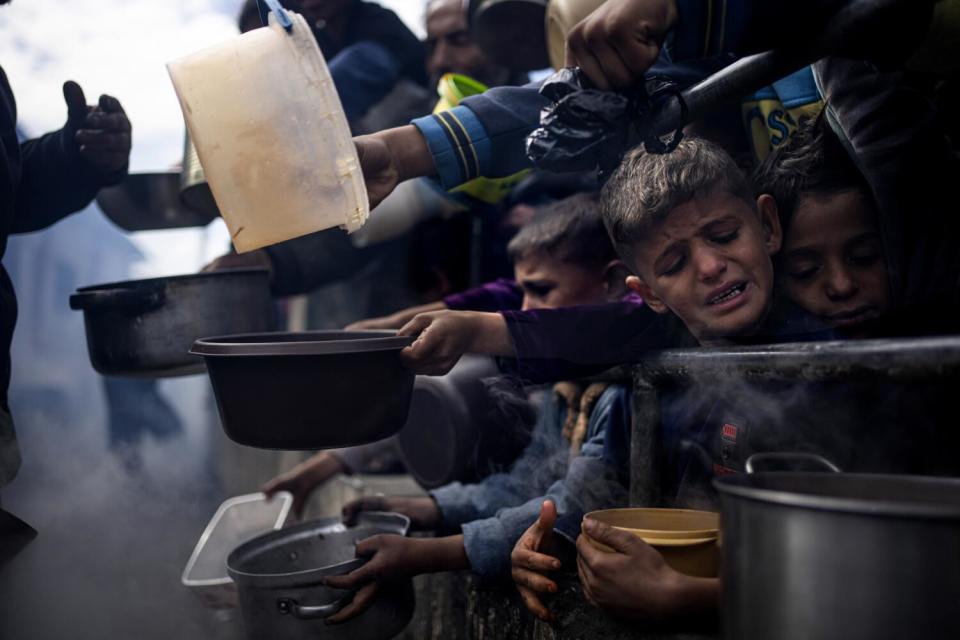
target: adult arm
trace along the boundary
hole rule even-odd
[[[66,82],[63,90],[68,109],[67,124],[61,129],[21,144],[20,151],[22,173],[16,196],[16,215],[12,231],[16,233],[35,231],[47,227],[69,214],[84,208],[90,202],[101,187],[117,183],[125,177],[131,142],[131,127],[122,107],[116,98],[102,95],[96,107],[88,107],[82,90],[75,82]],[[2,80],[4,93],[12,96],[4,74]]]

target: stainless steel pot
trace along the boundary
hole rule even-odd
[[[196,149],[188,133],[185,137],[182,170],[180,177],[180,199],[183,204],[197,214],[212,219],[220,215],[219,209],[208,183]]]
[[[180,172],[162,172],[158,173],[130,173],[121,183],[101,189],[96,196],[97,203],[106,217],[123,229],[133,231],[203,226],[209,224],[217,215],[217,211],[199,211],[184,204],[181,199],[180,188],[182,178]]]
[[[241,610],[248,640],[340,640],[375,640],[392,638],[402,631],[410,621],[415,606],[412,580],[408,579],[384,585],[373,604],[360,615],[341,625],[326,625],[325,620],[349,603],[354,592],[329,588],[318,582],[324,577],[349,573],[365,563],[366,559],[355,557],[355,542],[371,536],[384,533],[406,535],[410,521],[400,514],[369,512],[361,514],[355,527],[347,528],[335,517],[305,523],[261,536],[238,547],[227,558],[227,570],[237,586]]]
[[[911,476],[791,472],[764,472],[751,475],[726,476],[715,480],[722,506],[722,623],[724,637],[733,640],[875,640],[913,638],[960,639],[960,479]]]
[[[269,289],[269,274],[266,270],[246,269],[111,283],[82,288],[70,297],[70,308],[84,312],[88,351],[94,369],[105,375],[159,377],[182,375],[204,372],[204,361],[188,353],[194,341],[204,335],[269,331],[275,329],[276,315]]]

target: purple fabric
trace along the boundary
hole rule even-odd
[[[523,295],[522,290],[512,279],[502,278],[484,284],[479,287],[445,297],[443,301],[449,309],[491,312],[510,310],[518,310],[522,307]]]
[[[514,347],[515,359],[501,361],[502,368],[531,382],[537,383],[582,377],[595,374],[617,365],[637,361],[645,351],[678,345],[680,338],[671,316],[659,315],[646,306],[638,296],[632,293],[619,302],[600,305],[590,305],[553,309],[540,309],[527,311],[505,310],[501,312],[506,321]]]

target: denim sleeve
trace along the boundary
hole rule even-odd
[[[442,523],[448,527],[457,527],[471,521],[492,516],[501,508],[520,504],[533,497],[541,494],[555,478],[550,473],[546,462],[557,449],[561,438],[559,426],[563,422],[564,412],[548,393],[543,404],[530,443],[508,471],[491,475],[474,484],[452,483],[429,492],[439,507]]]
[[[329,69],[348,120],[351,123],[360,118],[391,91],[401,75],[401,64],[383,45],[370,41],[361,41],[343,49],[329,62]]]
[[[630,420],[630,400],[628,387],[617,385],[607,389],[598,401],[590,419],[587,438],[578,456],[571,460],[565,476],[557,480],[543,493],[518,506],[500,509],[494,517],[464,524],[463,529],[465,550],[474,572],[486,578],[508,574],[510,569],[510,554],[516,541],[538,518],[541,505],[546,498],[555,502],[558,513],[558,520],[554,532],[572,543],[576,540],[583,515],[590,511],[627,505],[628,489],[620,480],[625,474],[614,466],[613,461],[607,458],[605,442],[608,430],[621,430]]]

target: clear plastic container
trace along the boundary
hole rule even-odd
[[[238,546],[264,533],[282,528],[290,518],[293,499],[289,492],[279,492],[268,501],[263,493],[248,494],[231,498],[222,503],[208,524],[193,551],[182,574],[181,583],[196,592],[206,605],[216,609],[237,606],[236,588],[228,574],[226,566],[226,557]]]
[[[300,15],[289,11],[293,27],[289,33],[271,17],[269,27],[257,29],[168,63],[168,69],[204,172],[237,251],[244,252],[339,225],[350,232],[360,228],[369,214],[369,203],[351,133],[326,63],[306,22]]]

